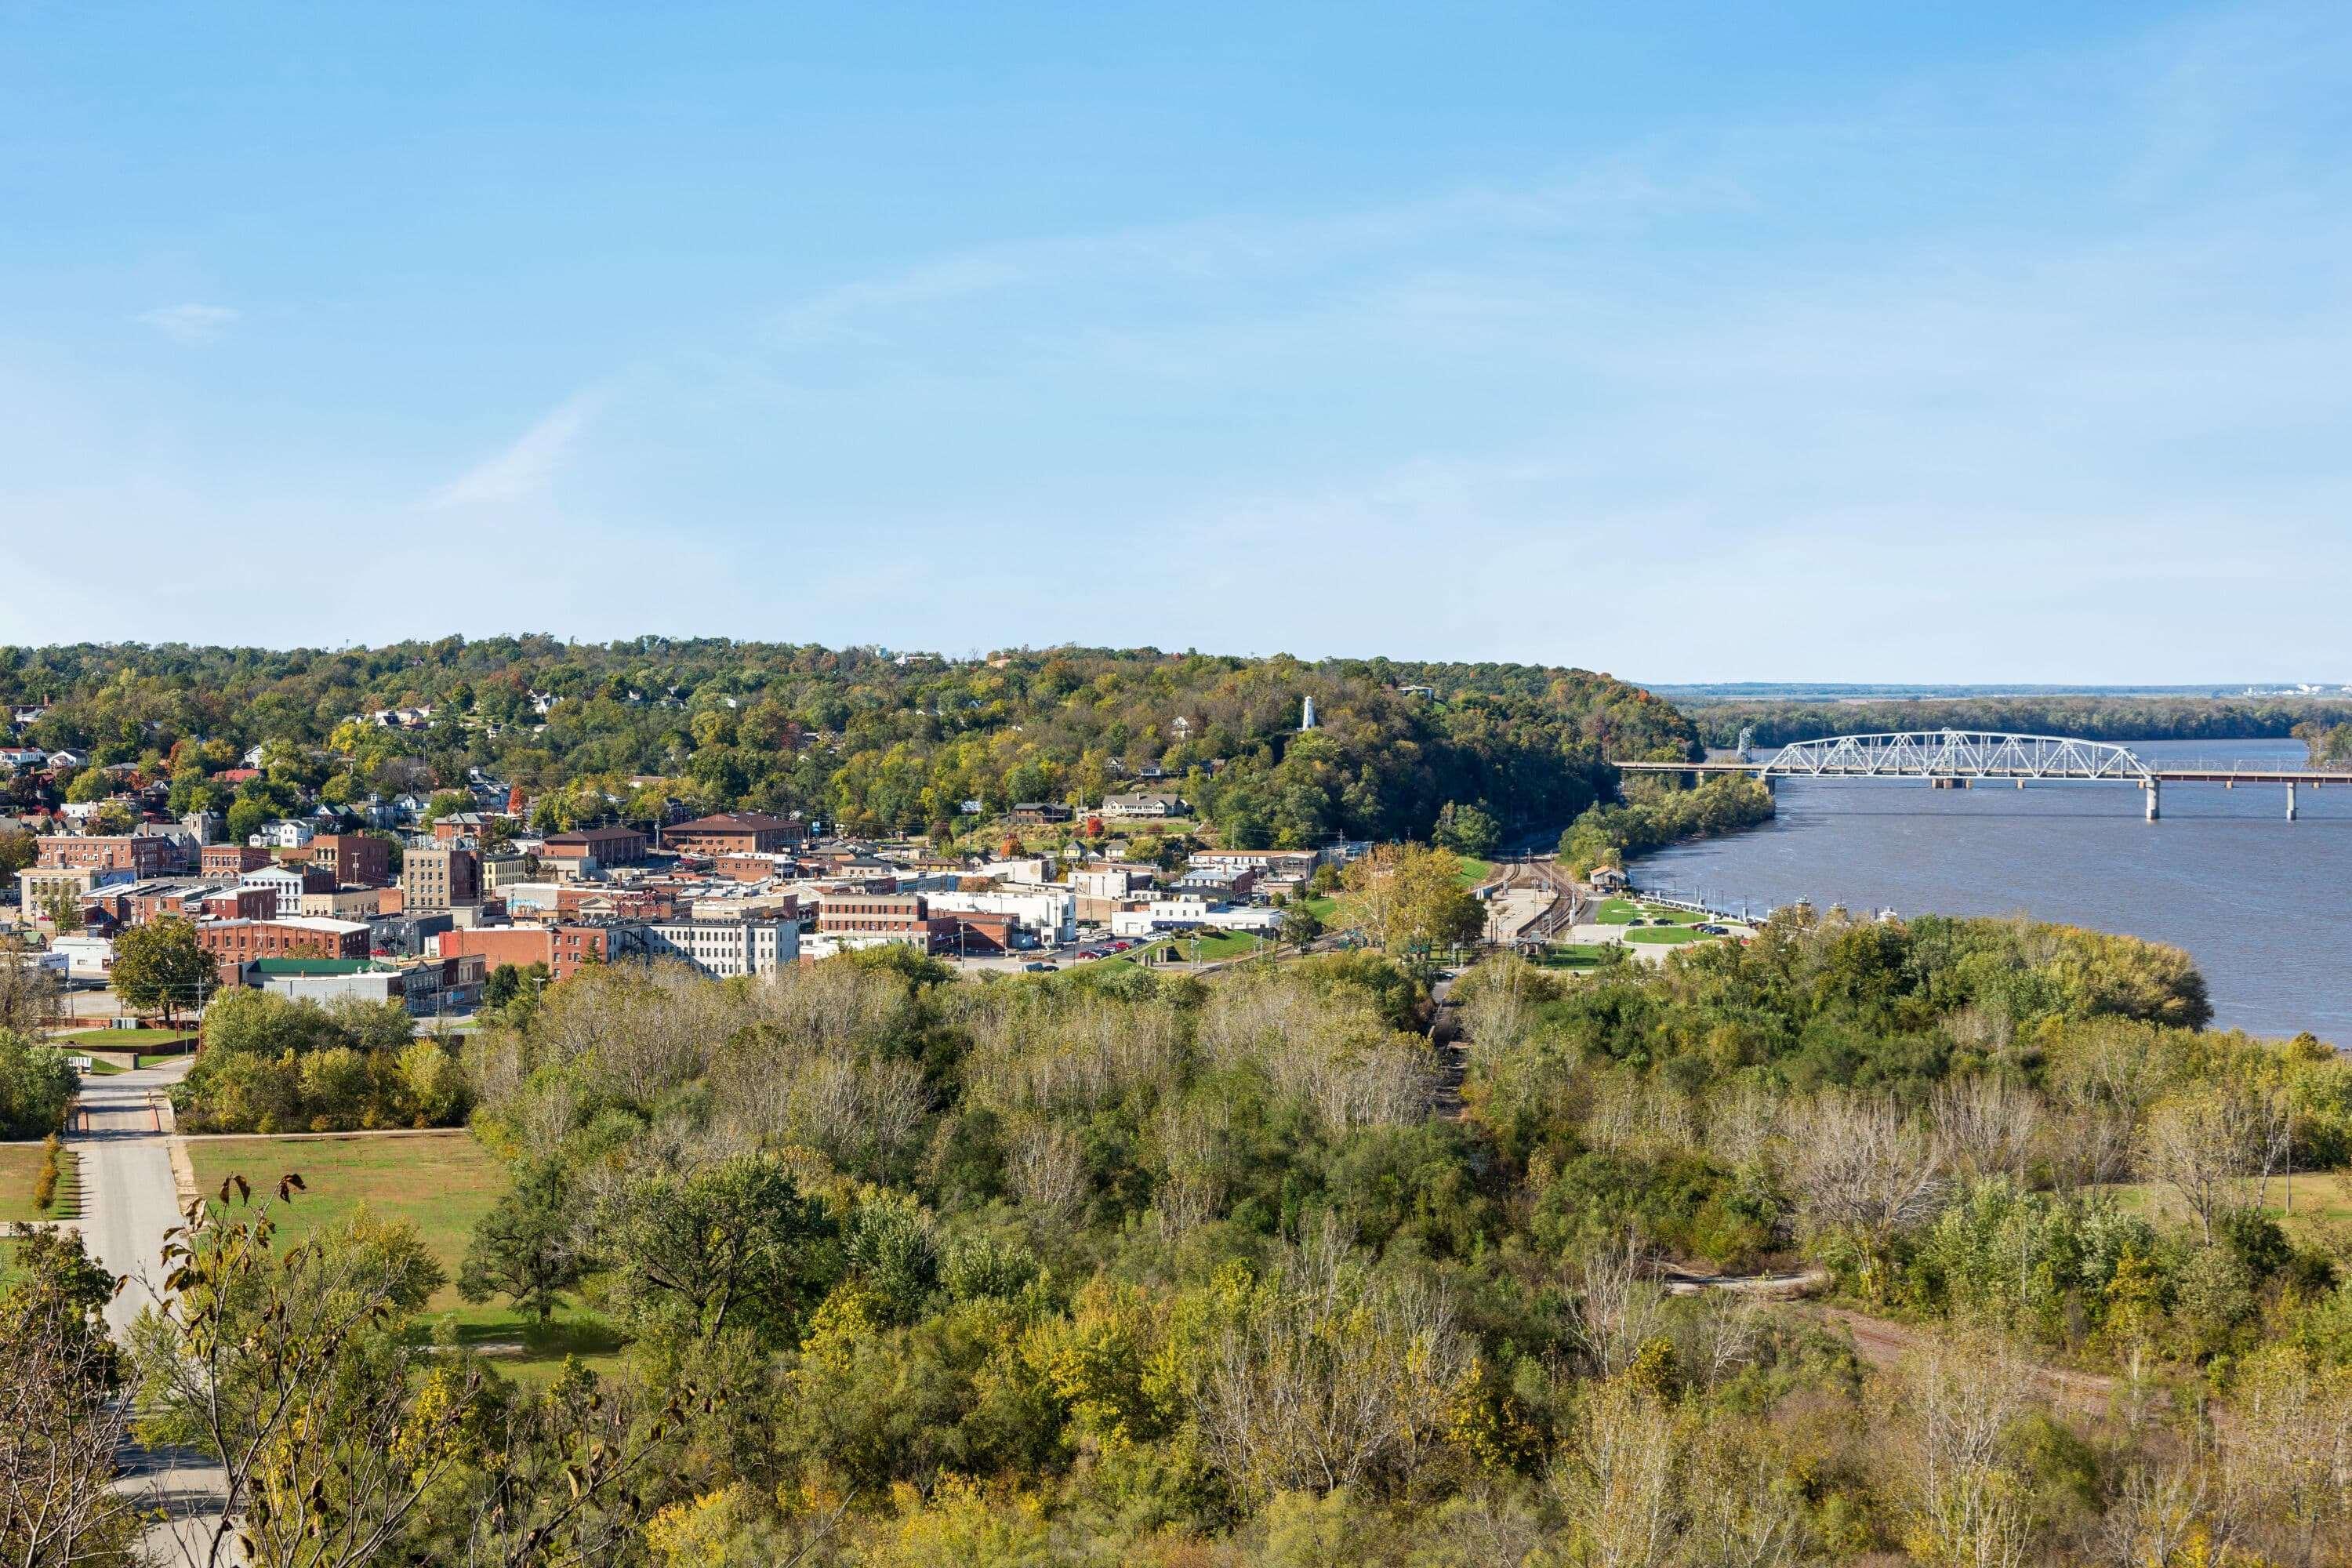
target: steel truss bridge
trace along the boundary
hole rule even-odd
[[[2124,746],[2074,738],[1953,730],[1836,736],[1786,746],[1766,761],[1616,762],[1621,772],[1691,774],[1745,773],[1770,785],[1780,778],[1921,779],[1937,788],[1968,788],[1996,781],[2013,781],[2019,789],[2034,781],[2128,783],[2145,792],[2147,819],[2158,820],[2163,784],[2284,784],[2287,819],[2295,819],[2297,785],[2352,784],[2352,771],[2151,766]]]

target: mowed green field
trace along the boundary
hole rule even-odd
[[[1585,970],[1597,967],[1603,962],[1604,945],[1598,943],[1563,943],[1542,949],[1534,961],[1541,967],[1568,970]]]
[[[291,1139],[251,1137],[190,1140],[188,1146],[199,1189],[216,1199],[221,1183],[232,1173],[246,1176],[257,1198],[274,1195],[282,1174],[299,1173],[306,1189],[273,1213],[292,1234],[348,1219],[363,1205],[378,1218],[411,1221],[448,1279],[426,1305],[429,1318],[454,1320],[460,1341],[479,1345],[520,1342],[524,1352],[499,1363],[518,1375],[551,1373],[567,1352],[593,1363],[615,1352],[618,1339],[577,1308],[561,1311],[545,1331],[499,1300],[475,1305],[460,1300],[455,1284],[472,1228],[503,1192],[507,1180],[503,1168],[462,1129],[414,1135]]]
[[[1625,931],[1625,942],[1635,943],[1656,944],[1675,944],[1717,940],[1682,925],[1633,928]]]
[[[106,1028],[81,1030],[56,1037],[57,1043],[67,1044],[82,1048],[152,1052],[166,1047],[193,1045],[199,1037],[194,1029],[132,1028]]]

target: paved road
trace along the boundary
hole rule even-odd
[[[187,1070],[187,1061],[163,1067],[83,1079],[76,1124],[67,1139],[79,1157],[82,1215],[79,1225],[88,1250],[104,1268],[131,1280],[106,1309],[109,1326],[119,1339],[161,1287],[158,1257],[164,1233],[182,1219],[170,1151],[171,1114],[164,1090]],[[194,1454],[132,1447],[123,1456],[123,1487],[168,1516],[144,1531],[144,1544],[154,1560],[166,1563],[200,1560],[226,1485],[221,1468]]]
[[[169,1152],[170,1110],[163,1091],[187,1069],[184,1062],[83,1080],[79,1100],[80,1112],[68,1140],[79,1157],[83,1215],[79,1226],[89,1252],[105,1269],[131,1281],[108,1308],[108,1321],[119,1338],[160,1285],[156,1264],[163,1234],[181,1220]]]

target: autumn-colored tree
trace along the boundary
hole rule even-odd
[[[1438,948],[1475,942],[1484,925],[1484,907],[1462,884],[1462,861],[1450,851],[1412,844],[1382,845],[1350,863],[1344,876],[1343,918],[1391,956],[1423,955]]]

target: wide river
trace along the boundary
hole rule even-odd
[[[2285,821],[2283,786],[2166,784],[2158,823],[2145,822],[2142,793],[2125,784],[1981,784],[1970,790],[1934,790],[1923,782],[1780,781],[1774,823],[1739,835],[1687,844],[1644,857],[1631,869],[1642,888],[1705,897],[1717,907],[1761,909],[1802,899],[1863,912],[2012,914],[2130,933],[2186,948],[2207,978],[2218,1024],[2271,1036],[2307,1030],[2352,1047],[2352,787],[2298,790],[2299,821]],[[2221,764],[2299,768],[2306,758],[2299,741],[2137,742],[2130,748],[2152,766]]]

